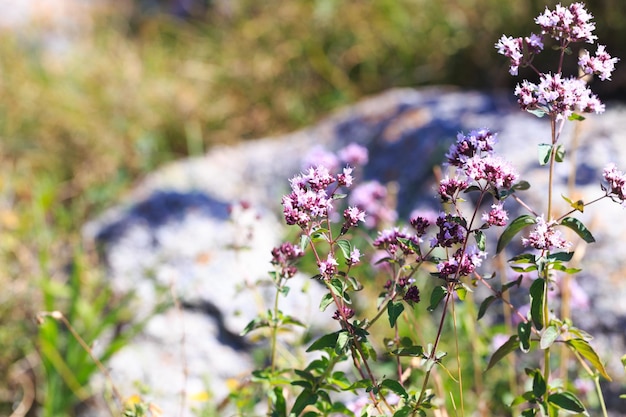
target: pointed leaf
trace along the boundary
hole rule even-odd
[[[398,395],[404,398],[408,398],[408,394],[405,389],[398,381],[391,379],[385,379],[380,383],[381,388],[386,388]]]
[[[538,370],[534,372],[532,389],[533,393],[536,398],[540,398],[546,393],[547,389],[546,381],[543,377],[542,373]]]
[[[543,308],[543,304],[544,290],[545,280],[541,278],[537,278],[532,284],[529,291],[531,299],[531,309],[530,307],[531,318],[537,330],[542,330],[544,325]]]
[[[351,244],[348,240],[341,239],[343,240],[338,240],[336,243],[339,247],[340,248],[344,258],[349,260],[352,249]]]
[[[590,243],[596,242],[594,238],[589,230],[585,227],[581,221],[575,218],[570,217],[566,217],[561,220],[560,224],[567,227],[571,229],[579,235],[585,242]]]
[[[539,144],[538,147],[538,158],[540,165],[547,165],[550,160],[550,156],[552,149],[552,145],[543,143],[545,144]]]
[[[595,368],[603,377],[609,381],[612,380],[607,373],[605,368],[597,354],[588,342],[583,339],[576,338],[565,341],[573,350],[577,352],[591,363]]]
[[[558,327],[554,325],[552,325],[545,328],[541,335],[540,344],[540,348],[544,350],[549,348],[560,335],[560,331]]]
[[[475,233],[475,238],[477,246],[477,248],[481,251],[485,251],[486,245],[486,238],[484,233],[479,230],[478,229]]]
[[[564,161],[565,153],[566,153],[565,149],[563,145],[558,145],[555,154],[555,161],[559,163],[561,163]]]
[[[499,239],[497,245],[496,253],[500,253],[513,238],[514,236],[524,228],[536,223],[535,217],[528,215],[522,215],[517,218],[510,223],[505,229]]]
[[[311,346],[306,351],[309,352],[320,350],[328,348],[333,348],[336,346],[338,337],[340,331],[339,331],[324,335],[311,344]]]
[[[518,337],[520,350],[525,353],[528,353],[530,349],[530,340],[531,330],[532,326],[530,322],[520,322],[518,325]]]
[[[303,390],[301,394],[297,397],[295,402],[289,415],[294,415],[299,416],[306,406],[311,405],[316,403],[318,396],[314,393],[309,390]]]
[[[388,317],[389,321],[390,327],[394,328],[397,320],[397,319],[404,310],[404,306],[402,302],[389,302],[387,306]]]
[[[503,358],[510,353],[515,351],[519,346],[519,339],[517,335],[513,335],[501,346],[494,353],[491,358],[488,365],[486,370],[490,369]]]
[[[319,308],[321,312],[325,311],[328,306],[333,303],[334,300],[331,293],[326,293],[322,298],[320,302]]]
[[[569,392],[560,392],[548,396],[548,402],[562,409],[570,411],[576,413],[582,413],[586,411],[584,406],[578,398],[573,394]]]
[[[490,305],[497,299],[496,297],[492,295],[484,299],[479,308],[477,319],[478,320],[479,320],[483,317],[487,310]]]
[[[438,286],[433,289],[430,299],[430,304],[428,308],[429,311],[434,311],[447,293],[447,290],[442,286]]]

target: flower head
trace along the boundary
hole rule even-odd
[[[603,189],[608,193],[606,194],[614,199],[614,200],[626,205],[626,174],[623,172],[618,170],[614,164],[610,164],[603,170],[603,176],[604,180],[608,183],[608,188],[603,186]]]
[[[536,222],[534,230],[529,234],[528,238],[522,238],[522,244],[526,247],[532,247],[539,250],[551,250],[557,248],[568,248],[571,244],[564,239],[560,231],[556,229],[557,223],[554,221],[546,222],[543,216],[541,216],[536,218]]]
[[[498,203],[491,206],[491,210],[489,212],[483,213],[482,218],[488,225],[493,226],[505,226],[508,220],[508,213],[504,210],[502,201]]]
[[[586,74],[595,74],[599,76],[600,80],[610,80],[611,75],[615,68],[615,65],[620,59],[612,57],[605,51],[605,45],[598,45],[595,55],[592,57],[586,49],[579,58],[578,63],[582,71]]]
[[[592,33],[595,29],[595,24],[590,20],[594,17],[587,11],[582,3],[574,3],[566,7],[562,7],[559,3],[554,10],[545,9],[544,13],[540,14],[534,21],[542,28],[542,33],[548,35],[558,41],[574,42],[585,41],[592,44],[598,38]]]

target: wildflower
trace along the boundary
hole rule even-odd
[[[359,249],[358,248],[354,248],[351,252],[349,257],[347,260],[348,265],[355,265],[359,263],[362,255]]]
[[[333,276],[337,271],[338,261],[331,255],[333,254],[328,254],[326,261],[319,262],[319,270],[321,274],[324,278],[329,278]]]
[[[503,55],[510,59],[511,62],[509,71],[511,75],[518,75],[518,67],[522,64],[523,52],[523,42],[522,38],[518,37],[519,38],[508,37],[503,34],[500,40],[496,44],[496,48],[498,49],[498,53]]]
[[[620,59],[612,57],[605,51],[605,45],[598,45],[594,58],[590,56],[589,52],[585,50],[579,58],[578,63],[582,70],[586,74],[597,74],[602,81],[611,79],[611,75],[615,68],[615,65]]]
[[[403,298],[403,299],[411,304],[414,303],[419,303],[420,299],[420,294],[419,290],[416,286],[412,286],[407,289],[407,290]]]
[[[338,184],[343,186],[350,187],[352,186],[353,180],[352,173],[353,169],[351,167],[347,167],[343,169],[342,173],[338,174],[337,176],[337,180]]]
[[[482,259],[486,257],[487,254],[476,247],[470,247],[464,252],[461,248],[456,251],[452,258],[446,260],[439,263],[437,266],[439,273],[439,277],[446,280],[451,277],[455,279],[465,276],[469,276],[475,272],[476,268],[482,264]]]
[[[483,152],[489,155],[493,153],[493,147],[497,141],[496,139],[496,135],[487,129],[482,129],[480,130],[473,130],[467,135],[460,133],[458,134],[456,143],[451,146],[446,156],[449,164],[453,166],[462,167],[467,160],[482,152]]]
[[[571,245],[563,238],[561,232],[554,227],[558,224],[554,221],[546,222],[543,216],[541,216],[536,218],[536,224],[534,230],[529,234],[528,238],[522,238],[522,244],[526,247],[532,247],[539,250],[551,250],[555,248],[565,248]]]
[[[442,202],[446,202],[455,201],[457,194],[468,188],[469,185],[467,181],[457,178],[451,178],[447,177],[442,179],[439,184],[438,193]]]
[[[345,147],[338,152],[339,159],[344,162],[352,166],[361,166],[367,164],[368,160],[368,150],[364,147],[355,143],[351,143]]]
[[[389,224],[395,222],[397,215],[396,211],[390,207],[387,200],[387,190],[383,185],[376,181],[370,181],[361,184],[354,188],[349,198],[349,203],[365,211],[368,215],[365,221],[366,227],[373,228],[383,224]]]
[[[405,228],[401,229],[397,228],[383,230],[378,233],[378,237],[373,241],[373,246],[379,249],[385,249],[389,254],[394,255],[400,250],[406,255],[413,254],[415,253],[413,249],[400,241],[399,239],[408,239],[416,247],[420,242],[417,236],[409,234]]]
[[[474,157],[468,160],[464,168],[466,175],[476,181],[485,180],[497,189],[510,189],[519,176],[509,163],[496,156],[487,156],[483,158]]]
[[[431,239],[431,247],[439,246],[444,247],[451,247],[455,244],[463,242],[466,234],[465,230],[458,222],[459,218],[455,217],[450,214],[441,213],[437,219],[436,223],[439,228],[439,231],[436,236]]]
[[[351,206],[344,210],[343,216],[346,220],[346,224],[349,227],[353,227],[357,225],[359,221],[361,222],[365,222],[365,211],[362,210],[355,206]]]
[[[595,24],[590,20],[594,17],[587,11],[582,3],[574,3],[566,7],[562,7],[559,3],[553,11],[547,9],[534,20],[542,29],[542,33],[550,36],[557,41],[572,42],[586,41],[588,43],[592,43],[598,38],[592,33],[595,29]]]
[[[605,167],[603,172],[603,176],[604,180],[608,183],[608,188],[602,186],[602,189],[611,197],[616,201],[621,202],[624,206],[626,198],[626,175],[624,172],[617,170],[616,166],[612,163]]]
[[[431,221],[421,216],[413,217],[413,215],[410,219],[410,223],[412,227],[416,230],[418,238],[419,237],[424,236],[426,232],[426,229],[431,225]]]
[[[491,205],[491,210],[487,213],[483,213],[482,218],[488,225],[493,226],[505,226],[508,220],[508,216],[507,212],[503,208],[503,202]]]
[[[353,309],[346,306],[341,306],[341,312],[340,310],[336,310],[333,316],[333,319],[337,320],[341,320],[343,319],[347,320],[353,317],[355,313]]]
[[[285,242],[279,246],[272,249],[272,259],[271,263],[280,267],[280,275],[285,278],[292,278],[297,272],[297,268],[292,263],[297,259],[303,256],[304,252],[300,246],[296,246],[289,242]]]

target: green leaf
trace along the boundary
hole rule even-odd
[[[402,302],[389,302],[387,306],[387,308],[389,323],[391,328],[395,327],[395,326],[397,319],[404,310],[404,306]]]
[[[248,323],[242,331],[241,330],[240,336],[244,336],[254,330],[265,327],[269,327],[269,322],[265,319],[263,319],[259,317],[257,317]]]
[[[537,278],[532,284],[529,290],[531,299],[531,306],[530,310],[531,318],[537,330],[543,329],[544,325],[543,308],[543,304],[544,290],[545,280],[541,278]]]
[[[580,400],[573,394],[569,392],[562,392],[558,393],[555,393],[548,396],[548,403],[552,404],[562,409],[570,411],[574,413],[582,413],[586,411],[584,406]]]
[[[297,397],[295,402],[291,410],[290,415],[294,415],[296,416],[300,415],[306,406],[314,404],[317,402],[318,396],[317,394],[312,392],[309,390],[303,390],[301,394]]]
[[[339,355],[343,353],[344,353],[347,348],[350,341],[350,335],[347,331],[343,330],[345,331],[340,331],[338,335],[337,340],[335,347],[335,353]]]
[[[532,389],[533,393],[536,398],[541,398],[547,391],[547,387],[546,382],[543,376],[539,370],[535,370],[533,378],[533,382]]]
[[[560,331],[558,327],[554,325],[552,325],[545,328],[541,335],[540,344],[540,348],[544,350],[549,348],[556,340],[560,336]]]
[[[577,352],[591,363],[594,367],[603,377],[609,381],[612,380],[607,373],[605,368],[597,354],[587,341],[583,339],[577,338],[575,339],[571,339],[566,341],[567,345]]]
[[[404,398],[408,398],[408,394],[405,389],[398,381],[391,379],[386,379],[381,382],[380,387],[382,388],[386,388],[398,395]]]
[[[344,258],[349,260],[352,249],[351,244],[348,240],[341,239],[343,240],[338,240],[336,243],[339,247],[340,248]]]
[[[543,143],[538,145],[538,159],[541,166],[548,164],[550,160],[550,156],[552,149],[552,145]]]
[[[518,325],[518,337],[520,350],[525,353],[528,353],[530,349],[530,342],[531,330],[532,326],[530,322],[520,322]]]
[[[421,357],[424,353],[423,347],[418,345],[414,345],[416,346],[409,346],[400,348],[390,352],[392,355],[401,356]]]
[[[478,313],[477,320],[479,320],[483,317],[487,310],[490,305],[497,299],[496,297],[492,295],[484,299],[479,308]]]
[[[311,345],[307,350],[307,352],[311,352],[325,349],[329,348],[333,348],[336,346],[338,337],[341,331],[337,331],[332,333],[324,335],[311,344]]]
[[[513,238],[514,236],[524,228],[536,223],[535,217],[528,215],[523,215],[518,217],[509,224],[505,229],[499,239],[497,245],[496,253],[500,253]]]
[[[550,261],[556,261],[567,262],[571,260],[574,254],[574,252],[559,252],[555,253],[552,253],[546,257]]]
[[[569,121],[584,121],[585,119],[585,117],[581,115],[576,113],[572,113],[568,118]]]
[[[571,229],[579,235],[585,242],[590,243],[596,242],[594,238],[589,230],[585,227],[581,221],[575,218],[570,217],[566,217],[561,220],[560,224],[567,227]]]
[[[273,409],[272,416],[281,417],[287,417],[286,406],[286,402],[283,393],[283,387],[275,387],[270,393],[272,393],[272,399]]]
[[[334,300],[331,293],[325,293],[320,302],[319,308],[321,312],[325,311],[328,306],[333,303]]]
[[[512,189],[521,191],[526,190],[530,188],[530,184],[528,181],[522,180],[512,186]]]
[[[564,200],[574,209],[581,212],[582,213],[584,212],[584,208],[585,206],[583,200],[578,200],[574,202],[565,196],[561,195]]]
[[[430,299],[430,304],[428,308],[428,311],[434,311],[440,303],[447,293],[447,291],[445,287],[441,286],[438,286],[433,288]]]
[[[501,346],[496,350],[492,356],[486,369],[486,371],[490,369],[497,363],[507,355],[516,350],[519,346],[519,339],[517,335],[513,335]]]
[[[563,145],[558,145],[555,154],[555,161],[559,163],[561,163],[564,161],[565,153],[565,149]]]
[[[477,246],[477,248],[481,251],[485,251],[486,245],[486,238],[484,234],[484,233],[479,230],[478,229],[475,233],[475,238]]]
[[[399,409],[397,409],[393,415],[393,417],[406,417],[410,416],[413,412],[413,408],[409,405],[405,405]]]
[[[539,118],[545,117],[546,113],[544,110],[538,109],[527,109],[526,111],[534,115]]]

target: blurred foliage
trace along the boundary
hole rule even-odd
[[[4,30],[0,35],[0,286],[5,289],[0,296],[0,375],[11,375],[33,353],[36,330],[32,318],[43,306],[41,289],[44,281],[69,286],[65,269],[80,243],[80,229],[85,220],[111,205],[141,177],[159,165],[180,157],[199,154],[218,144],[282,133],[311,124],[336,108],[391,87],[448,84],[474,88],[492,89],[510,86],[516,81],[508,76],[505,60],[495,54],[494,44],[502,32],[519,37],[536,28],[530,22],[551,1],[453,0],[312,0],[292,1],[218,0],[206,2],[183,20],[170,14],[159,14],[158,2],[135,1],[136,8],[115,6],[93,18],[91,30],[70,37],[66,47],[51,47],[45,42],[33,41],[27,33]],[[619,0],[594,0],[587,3],[596,18],[600,38],[606,41],[609,52],[626,57],[624,46],[626,4]],[[21,394],[13,381],[0,389],[0,414],[5,414]],[[626,76],[619,76],[602,93],[607,96],[624,95]],[[48,299],[46,308],[60,308],[68,301],[61,290],[57,299]],[[97,268],[96,261],[87,261],[86,269]]]

